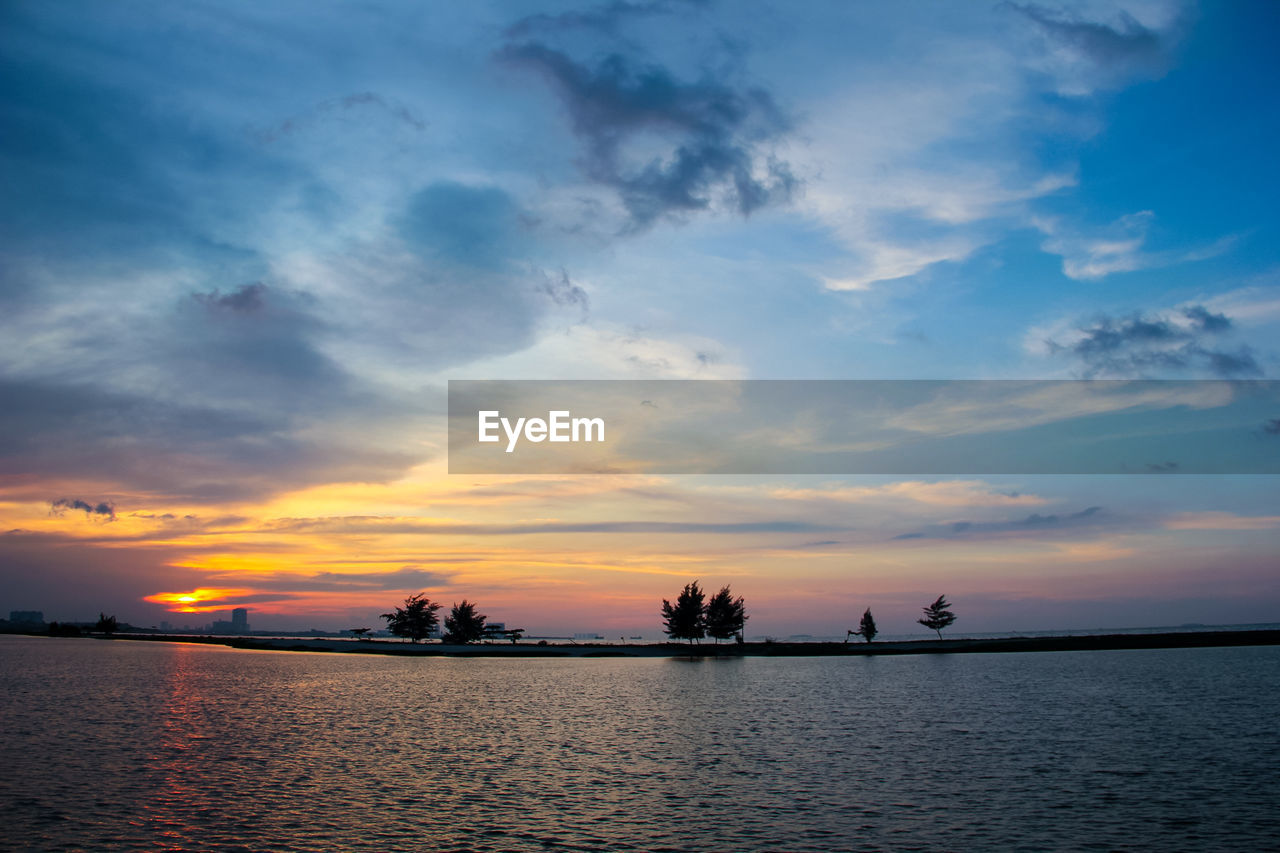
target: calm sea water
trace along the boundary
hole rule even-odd
[[[406,658],[239,651],[215,646],[0,637],[0,847],[35,849],[774,851],[911,850],[1261,850],[1280,839],[1280,716],[1280,648],[1256,648],[896,657],[705,660],[629,659],[534,660]]]

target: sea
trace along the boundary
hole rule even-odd
[[[1050,851],[1055,850],[1248,851],[1275,849],[1280,837],[1280,647],[858,657],[630,658],[531,659],[411,657],[258,651],[180,643],[0,636],[0,850],[456,851]]]

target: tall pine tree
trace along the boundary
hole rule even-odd
[[[707,601],[705,613],[706,634],[718,640],[731,638],[742,632],[746,621],[744,599],[740,597],[734,598],[731,593],[730,588],[727,584]]]
[[[864,613],[860,621],[860,626],[857,634],[863,636],[866,642],[870,643],[878,633],[877,626],[869,608]]]
[[[700,640],[705,634],[706,624],[705,620],[704,593],[700,588],[696,580],[684,587],[674,606],[667,600],[663,600],[662,612],[664,620],[664,629],[668,636],[674,639]]]

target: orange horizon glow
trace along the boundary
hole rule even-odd
[[[1057,531],[1015,524],[1032,512],[1069,514],[1082,508],[1074,498],[974,479],[834,482],[725,481],[638,476],[452,477],[425,465],[399,481],[381,484],[326,484],[277,495],[263,502],[198,505],[151,503],[140,495],[114,497],[118,520],[109,523],[75,514],[51,516],[45,503],[13,499],[0,506],[8,526],[81,543],[105,553],[146,553],[173,575],[169,584],[160,573],[135,598],[171,613],[208,614],[246,606],[260,614],[365,624],[419,591],[447,606],[466,597],[492,618],[543,631],[562,625],[658,625],[659,604],[693,579],[712,590],[726,584],[747,599],[754,626],[767,633],[770,619],[799,627],[817,612],[832,620],[874,604],[883,623],[895,612],[908,628],[915,618],[916,601],[946,593],[957,601],[1063,601],[1136,598],[1157,584],[1191,598],[1228,540],[1256,549],[1265,546],[1275,525],[1275,513],[1256,517],[1221,512],[1177,515],[1132,525]],[[1006,525],[996,534],[964,538],[945,535],[958,521]],[[1234,571],[1233,588],[1256,586],[1261,557]],[[898,535],[921,529],[943,533],[916,538]],[[653,531],[627,525],[668,525]],[[814,530],[788,528],[802,521]]]

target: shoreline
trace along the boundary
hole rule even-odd
[[[693,645],[669,643],[638,645],[590,644],[556,645],[509,645],[489,644],[469,645],[419,644],[374,640],[158,635],[125,635],[86,637],[91,639],[219,645],[246,650],[413,656],[484,657],[637,657],[700,658],[894,655],[1090,651],[1280,645],[1280,629],[1242,630],[969,639],[922,640],[878,643],[796,642],[753,642],[742,644],[709,644]]]

